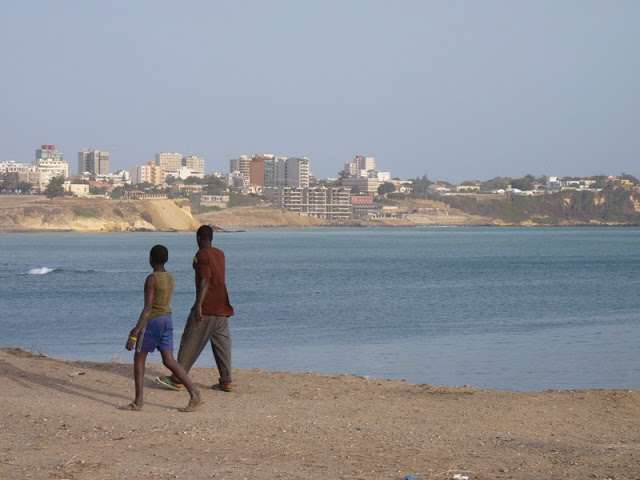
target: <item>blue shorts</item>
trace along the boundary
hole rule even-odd
[[[160,351],[173,351],[173,326],[171,314],[153,318],[148,321],[146,325],[139,334],[136,346],[136,353],[152,353],[156,348]]]

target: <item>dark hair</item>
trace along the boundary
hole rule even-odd
[[[197,231],[197,236],[211,240],[213,236],[213,228],[208,225],[201,225]]]
[[[168,250],[165,246],[161,245],[155,245],[150,252],[150,256],[154,263],[158,264],[163,265],[168,261]]]

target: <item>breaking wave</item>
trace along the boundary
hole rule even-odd
[[[53,272],[57,270],[56,268],[41,267],[39,268],[34,268],[29,270],[28,274],[31,275],[44,275]]]

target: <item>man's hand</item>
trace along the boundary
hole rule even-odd
[[[202,307],[200,306],[195,306],[194,309],[195,316],[196,320],[197,321],[201,323],[204,321],[204,318],[202,314]]]

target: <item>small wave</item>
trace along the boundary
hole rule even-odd
[[[38,268],[34,268],[30,270],[29,270],[28,274],[31,275],[44,275],[53,272],[58,269],[55,268],[42,267]]]

